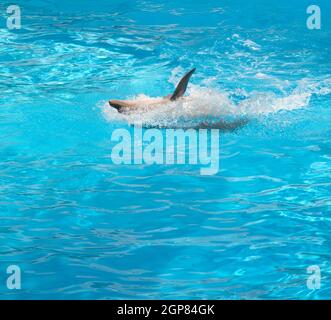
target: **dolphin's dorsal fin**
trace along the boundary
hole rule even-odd
[[[190,71],[181,79],[174,92],[171,96],[169,100],[174,101],[184,95],[189,81],[192,74],[195,72],[196,68],[195,68]]]

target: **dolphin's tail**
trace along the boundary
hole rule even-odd
[[[170,98],[171,101],[174,101],[184,95],[189,81],[192,74],[195,72],[196,68],[195,68],[190,71],[181,79],[174,92]]]

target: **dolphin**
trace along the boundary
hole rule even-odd
[[[128,113],[132,111],[137,110],[142,106],[146,106],[151,107],[158,106],[162,105],[171,101],[175,101],[180,98],[185,94],[189,80],[193,73],[195,72],[196,68],[195,68],[190,71],[181,79],[173,93],[162,98],[154,99],[139,100],[139,102],[132,100],[110,100],[109,105],[114,108],[121,113]]]
[[[109,100],[109,105],[114,108],[120,113],[124,113],[124,114],[133,112],[143,108],[151,108],[161,106],[170,102],[173,102],[183,97],[185,93],[190,79],[192,75],[196,70],[196,68],[194,68],[186,73],[182,78],[176,87],[173,93],[161,98],[148,98],[144,100],[139,99],[139,101],[135,100]],[[220,129],[224,131],[233,131],[247,124],[249,120],[242,118],[244,119],[235,120],[230,122],[222,120],[214,122],[210,122],[204,121],[194,125],[190,128],[197,129]]]

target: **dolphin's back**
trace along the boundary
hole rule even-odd
[[[174,101],[183,96],[184,95],[187,88],[188,83],[192,74],[194,73],[196,69],[195,68],[190,71],[181,79],[172,95],[171,94],[163,98],[155,100],[138,101],[122,100],[111,100],[109,101],[109,105],[118,110],[118,112],[122,113],[123,112],[129,112],[135,109],[138,109],[141,105],[146,106],[153,106],[166,103],[170,100],[170,101]]]

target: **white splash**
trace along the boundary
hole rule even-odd
[[[196,121],[210,117],[214,119],[248,117],[252,117],[260,115],[265,115],[283,110],[293,110],[307,106],[311,97],[311,93],[293,93],[288,96],[282,97],[278,97],[271,93],[253,93],[251,96],[237,104],[231,100],[228,93],[192,85],[187,95],[184,99],[180,99],[174,102],[168,102],[163,105],[152,108],[143,105],[143,101],[151,97],[140,95],[129,99],[137,102],[142,101],[142,109],[128,114],[120,114],[113,108],[109,107],[108,103],[103,107],[103,111],[106,118],[111,121],[117,120],[128,122],[129,124],[140,123],[158,126],[177,125],[182,121]]]
[[[155,126],[179,126],[191,123],[197,123],[208,120],[213,121],[228,119],[255,118],[272,114],[282,111],[290,111],[307,107],[309,104],[312,94],[317,94],[321,95],[330,93],[328,82],[326,88],[320,85],[317,87],[306,81],[298,82],[298,87],[287,95],[283,93],[280,97],[271,92],[254,92],[248,93],[245,91],[244,99],[236,103],[231,98],[231,94],[236,94],[237,90],[233,92],[222,92],[215,88],[201,86],[190,84],[189,88],[185,97],[174,102],[169,102],[153,108],[144,106],[146,99],[157,99],[142,94],[134,97],[124,97],[142,104],[142,108],[129,114],[120,114],[113,108],[106,104],[102,107],[106,119],[110,121],[123,121],[129,124],[141,123],[146,125]],[[178,81],[177,74],[182,74],[181,68],[175,68],[172,73],[169,82],[176,84]]]

